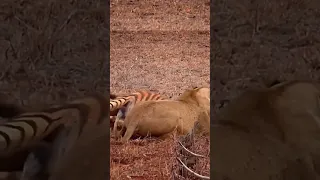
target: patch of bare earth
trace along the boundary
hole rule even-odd
[[[210,69],[209,56],[210,38],[209,25],[210,23],[209,14],[209,0],[191,1],[178,0],[172,1],[144,1],[114,0],[111,1],[110,64],[110,88],[112,93],[127,93],[143,89],[149,90],[160,93],[166,96],[175,98],[186,89],[195,86],[210,86]],[[174,149],[176,144],[174,139],[169,139],[164,141],[158,140],[134,140],[128,144],[121,145],[112,138],[111,141],[111,171],[110,169],[111,179],[142,179],[170,179],[172,175],[172,168],[176,162]],[[200,149],[210,147],[207,141]]]

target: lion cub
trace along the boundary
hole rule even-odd
[[[177,130],[177,133],[182,135],[190,132],[193,127],[196,121],[208,122],[205,124],[210,124],[210,89],[202,87],[203,88],[195,88],[191,90],[187,90],[179,97],[175,100],[165,100],[149,101],[141,102],[132,108],[132,109],[127,115],[123,123],[123,126],[121,130],[122,135],[124,130],[126,132],[122,138],[122,142],[126,142],[130,139],[133,134],[137,134],[141,136],[145,136],[149,135],[154,136],[159,136],[165,138],[175,130]]]

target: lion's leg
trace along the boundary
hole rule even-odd
[[[200,114],[198,119],[198,123],[194,123],[198,125],[198,127],[194,127],[194,128],[197,132],[198,133],[202,132],[207,133],[211,134],[210,133],[210,117],[208,113],[206,112],[204,112]]]
[[[125,129],[124,121],[122,120],[118,120],[117,125],[114,130],[114,134],[116,139],[118,140],[119,139],[123,136]]]
[[[126,116],[131,110],[134,106],[136,102],[135,103],[135,99],[132,100],[126,105],[127,106],[119,110],[117,118],[118,122],[117,120],[117,126],[114,127],[118,127],[118,128],[114,128],[114,130],[115,134],[118,134],[114,136],[116,136],[116,138],[120,138],[120,136],[125,136],[123,135],[125,130],[126,130],[126,133],[124,134],[127,134],[128,128],[127,130],[124,124],[124,120],[126,117]],[[135,127],[134,130],[132,134],[131,134],[129,138],[125,138],[128,139],[125,141],[128,141],[136,130],[136,128]],[[121,126],[120,123],[120,115],[122,117]],[[119,128],[120,126],[121,128],[122,129],[118,130]],[[128,132],[131,133],[131,130]],[[134,126],[136,127],[136,125]]]
[[[120,119],[124,117],[124,114],[123,109],[120,109],[117,114],[114,124],[113,131],[115,138],[118,139],[119,137],[119,133],[120,135],[119,131],[119,127],[121,127],[120,131],[123,129],[123,124],[122,122],[122,127],[120,124]]]
[[[119,139],[123,134],[125,129],[124,126],[124,119],[125,119],[128,112],[134,107],[136,101],[132,100],[124,107],[120,109],[119,110],[117,114],[113,129],[113,133],[114,133],[116,139]]]
[[[132,122],[128,121],[131,123],[128,124],[126,128],[127,128],[125,133],[124,136],[123,136],[121,141],[124,143],[128,141],[136,131],[138,123],[139,122]]]

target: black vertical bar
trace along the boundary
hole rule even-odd
[[[107,23],[107,29],[106,27],[107,33],[107,50],[106,48],[107,53],[106,62],[107,60],[106,66],[107,74],[106,72],[107,80],[107,92],[109,95],[109,99],[110,97],[110,0],[106,0],[108,1],[106,9],[107,13],[106,21]],[[108,125],[107,132],[108,130],[107,136],[108,134],[107,138],[106,143],[108,147],[107,150],[108,151],[107,154],[108,155],[106,158],[107,164],[107,168],[106,166],[107,171],[106,173],[108,178],[106,179],[110,179],[110,131],[110,120],[108,120]],[[109,111],[109,108],[106,109]],[[110,114],[110,112],[107,113]],[[110,117],[109,114],[108,117]]]
[[[214,87],[214,74],[213,72],[214,68],[213,49],[214,43],[213,34],[214,32],[212,31],[213,23],[213,1],[215,0],[210,0],[210,113],[210,129],[213,124],[214,118],[213,113],[214,115],[214,91],[213,93]],[[212,174],[213,168],[214,160],[211,155],[210,158],[210,179]],[[214,148],[213,144],[215,143],[213,142],[212,141],[212,137],[213,133],[211,131],[210,136],[210,151],[211,153],[211,149]]]

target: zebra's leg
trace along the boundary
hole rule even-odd
[[[115,138],[118,139],[119,139],[122,133],[120,132],[122,132],[124,127],[123,126],[123,120],[125,117],[125,110],[126,112],[125,108],[120,108],[117,114],[116,119],[114,123],[113,131],[114,135]]]
[[[134,100],[130,101],[127,105],[125,109],[125,114],[124,112],[125,116],[126,118],[126,116],[128,113],[129,112],[130,112],[136,103],[136,102],[137,101]]]
[[[32,150],[28,156],[24,164],[23,170],[21,175],[20,180],[47,180],[49,176],[48,177],[47,165],[50,160],[50,159],[52,152],[52,144],[43,142],[35,146]]]
[[[113,130],[115,138],[118,139],[120,139],[124,134],[126,130],[126,127],[124,125],[124,121],[128,112],[130,112],[132,108],[133,108],[136,103],[135,99],[134,99],[130,101],[126,106],[119,109],[117,116],[115,121]]]

